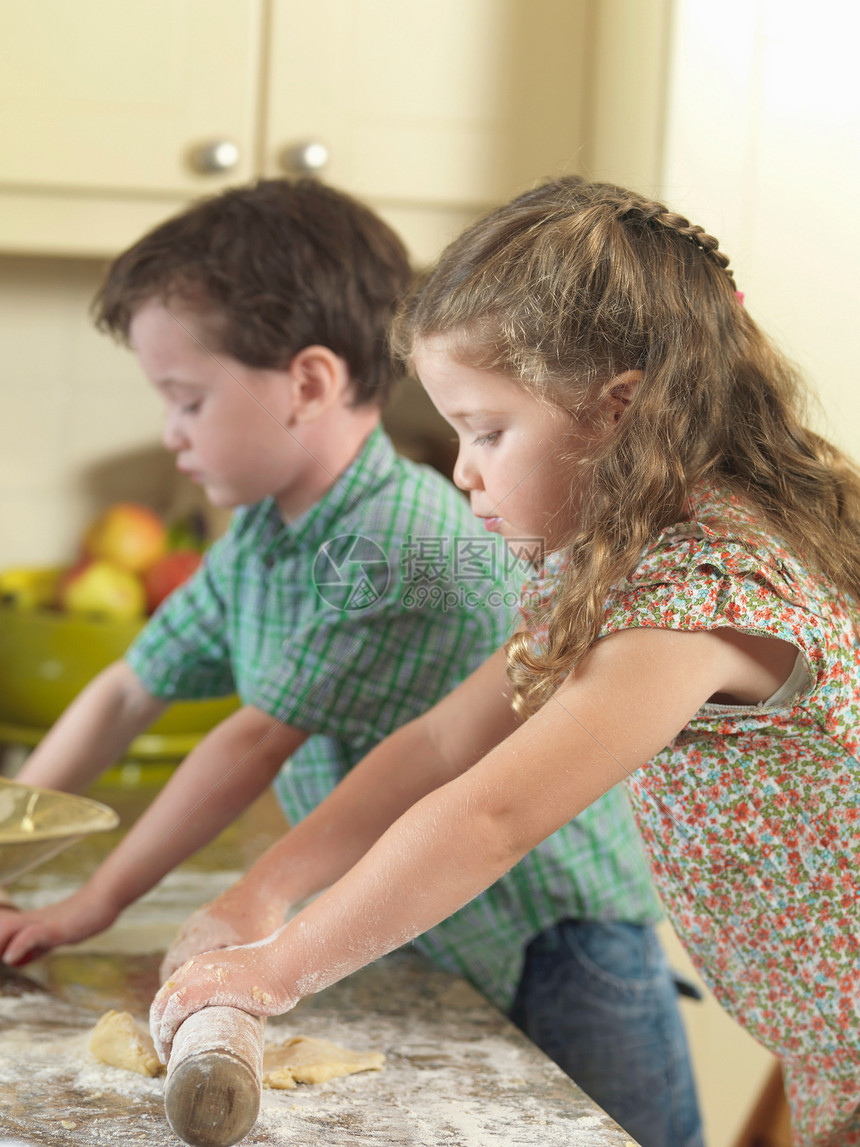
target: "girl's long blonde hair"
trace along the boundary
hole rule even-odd
[[[596,458],[581,528],[570,542],[568,565],[551,610],[548,642],[540,651],[523,635],[508,643],[509,672],[517,690],[516,708],[525,715],[540,707],[555,688],[560,673],[569,672],[597,639],[611,586],[632,571],[646,546],[665,528],[681,520],[692,488],[707,481],[734,491],[810,564],[842,590],[860,599],[860,477],[846,456],[802,424],[802,390],[794,370],[741,307],[728,261],[713,237],[661,204],[615,186],[566,177],[547,182],[482,219],[451,244],[402,309],[393,331],[394,347],[407,359],[417,341],[444,334],[449,352],[465,364],[500,373],[586,420],[619,373],[635,369],[643,373],[630,406]]]

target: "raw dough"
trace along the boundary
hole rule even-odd
[[[138,1024],[130,1013],[110,1010],[99,1019],[91,1035],[89,1047],[95,1058],[101,1062],[151,1077],[160,1074],[164,1069],[157,1056],[149,1033]]]
[[[380,1052],[357,1052],[346,1049],[328,1041],[297,1035],[278,1046],[270,1045],[264,1049],[263,1066],[263,1086],[283,1089],[294,1088],[297,1083],[320,1083],[338,1077],[366,1070],[379,1070],[386,1057]]]
[[[270,1088],[285,1089],[295,1088],[298,1083],[312,1084],[366,1070],[379,1070],[386,1057],[380,1052],[354,1052],[328,1041],[299,1035],[291,1038],[280,1045],[269,1044],[264,1048],[262,1084]],[[92,1053],[100,1062],[151,1077],[165,1071],[157,1056],[149,1033],[129,1013],[110,1010],[99,1019],[91,1035],[89,1046]]]

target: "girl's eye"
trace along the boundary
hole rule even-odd
[[[501,431],[497,431],[475,437],[473,444],[479,446],[494,444],[498,439],[500,435]]]
[[[185,404],[180,407],[181,413],[188,415],[197,413],[200,410],[201,402],[200,398]]]

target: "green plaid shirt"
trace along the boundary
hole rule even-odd
[[[508,548],[496,537],[479,531],[463,497],[438,473],[398,457],[384,433],[376,429],[353,464],[319,502],[289,526],[284,524],[272,499],[236,511],[227,533],[212,546],[200,571],[167,599],[126,655],[131,666],[149,691],[168,699],[192,699],[238,693],[242,701],[312,735],[285,765],[274,787],[292,824],[308,814],[377,742],[444,696],[506,639],[513,626],[512,568]],[[566,916],[643,922],[660,917],[623,789],[618,788],[539,847],[485,893],[415,942],[441,965],[461,973],[504,1009],[510,1004],[530,937]]]

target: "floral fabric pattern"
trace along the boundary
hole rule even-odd
[[[782,690],[759,706],[706,704],[672,742],[627,782],[634,810],[664,906],[692,958],[719,1001],[750,1032],[784,1061],[794,1140],[798,1147],[860,1146],[860,605],[807,569],[732,496],[709,491],[691,501],[688,520],[665,531],[607,602],[601,636],[635,627],[699,630],[726,627],[787,641],[799,651],[793,691]]]

